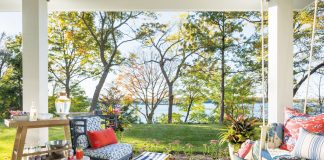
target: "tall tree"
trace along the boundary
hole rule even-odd
[[[190,113],[192,109],[195,106],[202,105],[203,102],[207,100],[207,96],[206,93],[208,92],[207,85],[206,81],[203,79],[199,77],[199,73],[194,69],[198,66],[194,66],[189,68],[188,68],[181,78],[181,88],[180,88],[178,93],[179,93],[181,98],[181,102],[179,105],[180,108],[186,112],[185,118],[184,122],[188,122]]]
[[[55,12],[49,15],[49,25],[48,29],[49,33],[49,65],[50,79],[54,80],[56,84],[62,86],[70,99],[72,89],[77,88],[80,83],[96,74],[96,67],[93,66],[94,57],[92,51],[93,41],[90,40],[90,36],[87,32],[87,28],[79,17],[80,13],[76,12]]]
[[[245,20],[243,18],[248,13],[234,12],[198,12],[188,17],[190,24],[187,26],[197,31],[192,35],[197,38],[195,39],[205,47],[205,59],[209,60],[210,66],[214,69],[220,69],[220,101],[219,105],[220,111],[219,123],[223,123],[224,119],[225,107],[225,85],[226,78],[229,74],[231,66],[232,64],[227,63],[235,56],[234,52],[239,52],[238,49],[241,49],[240,45],[244,42],[245,37],[240,34],[243,30]]]
[[[295,96],[302,85],[308,78],[307,70],[308,70],[309,57],[312,27],[314,11],[314,6],[312,5],[305,9],[294,13],[294,72],[294,83],[295,83],[293,91],[293,95]],[[323,52],[324,50],[323,46],[324,38],[324,22],[323,18],[324,18],[323,10],[324,6],[324,2],[320,1],[318,5],[317,22],[316,27],[314,48],[313,55],[313,60],[311,66],[311,70],[310,75],[312,75],[322,68],[324,67],[324,56]]]
[[[183,68],[189,63],[190,57],[191,57],[201,49],[192,43],[188,33],[185,29],[182,23],[176,25],[176,28],[169,25],[157,23],[150,23],[142,26],[142,32],[146,34],[143,39],[143,45],[150,48],[155,58],[150,61],[158,64],[168,86],[168,101],[169,105],[168,110],[168,123],[172,123],[172,114],[174,99],[174,86],[183,71]]]
[[[160,103],[166,98],[167,94],[167,88],[168,90],[167,84],[159,67],[155,62],[149,62],[151,58],[147,58],[143,53],[142,55],[144,56],[135,58],[135,55],[133,59],[129,64],[128,67],[124,68],[124,73],[120,74],[118,80],[118,84],[121,84],[129,93],[132,96],[137,100],[144,104],[145,112],[142,112],[140,107],[137,109],[145,118],[148,124],[153,123],[153,118],[155,111]]]
[[[0,118],[8,118],[9,109],[18,109],[22,110],[22,51],[21,49],[22,39],[21,35],[18,35],[14,37],[9,37],[5,42],[5,49],[10,55],[10,57],[8,61],[7,66],[0,81]]]
[[[10,55],[6,48],[5,49],[5,44],[4,44],[6,39],[6,35],[4,32],[0,34],[0,79],[7,68],[8,62],[10,58]]]
[[[95,51],[97,55],[100,59],[101,74],[99,80],[92,98],[90,112],[96,108],[100,94],[109,72],[111,71],[112,67],[118,65],[122,63],[123,59],[119,50],[120,46],[128,42],[138,39],[140,36],[140,34],[128,33],[124,30],[127,28],[131,31],[135,31],[137,29],[132,28],[128,23],[133,20],[137,19],[139,16],[143,15],[143,12],[82,12],[80,17],[87,28],[92,40],[95,42],[94,46],[96,47]]]

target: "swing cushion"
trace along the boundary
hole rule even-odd
[[[241,147],[238,152],[238,156],[241,158],[245,158],[247,156],[251,149],[253,145],[253,141],[249,140],[248,140],[242,144]]]
[[[283,132],[283,124],[279,123],[272,123],[268,125],[267,139],[266,144],[267,148],[273,149],[278,148],[279,148],[281,144],[282,146]]]
[[[301,127],[300,131],[296,145],[293,152],[295,156],[315,160],[324,160],[324,136],[308,132],[308,131],[302,128]]]
[[[262,160],[300,160],[302,159],[293,155],[288,151],[286,150],[282,150],[278,148],[274,149],[270,149],[266,150],[264,148],[261,152]],[[259,141],[255,141],[252,149],[253,157],[254,160],[259,160],[260,146],[260,145]]]
[[[286,108],[285,113],[284,134],[283,145],[280,146],[280,148],[285,150],[292,151],[298,139],[299,132],[300,128],[303,128],[310,132],[315,133],[324,133],[324,114],[322,114],[314,116],[310,116],[306,114],[304,114],[294,109],[288,108]]]

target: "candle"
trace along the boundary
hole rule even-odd
[[[82,148],[77,148],[76,151],[76,159],[79,160],[83,159],[83,152]]]

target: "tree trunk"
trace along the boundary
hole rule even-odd
[[[307,73],[294,87],[293,90],[293,96],[295,96],[300,87],[303,83],[306,79],[307,81],[308,75]],[[311,70],[310,75],[311,75],[316,72],[316,71],[322,67],[324,67],[324,60],[323,62],[319,64]]]
[[[169,86],[169,91],[168,95],[169,95],[168,101],[169,105],[168,112],[168,123],[172,123],[172,116],[173,102],[174,97],[173,96],[173,86],[172,84],[167,86]]]
[[[69,85],[66,85],[65,89],[66,95],[67,93],[67,98],[70,98],[71,90]]]
[[[71,91],[70,86],[70,82],[69,84],[70,80],[68,77],[66,80],[65,87],[65,91],[68,99],[69,98],[70,98]]]
[[[193,101],[191,99],[188,107],[187,112],[185,119],[185,122],[186,124],[190,113]]]
[[[96,87],[95,91],[93,95],[93,98],[91,103],[90,112],[96,109],[98,103],[99,95],[100,97],[100,92],[104,84],[106,79],[109,72],[109,69],[105,69],[103,72],[102,76],[101,77],[97,86]]]
[[[152,124],[153,122],[153,114],[149,114],[147,117],[147,122],[148,124]]]
[[[221,57],[221,99],[220,116],[219,123],[222,124],[223,124],[224,119],[225,105],[224,101],[225,95],[225,56],[224,58],[225,54],[225,33],[224,33],[225,31],[223,30],[222,42]],[[222,29],[225,29],[224,23],[225,19],[224,14],[223,16],[223,24],[224,28]]]

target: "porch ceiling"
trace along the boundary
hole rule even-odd
[[[49,11],[140,11],[138,10],[145,11],[259,11],[260,5],[260,0],[49,0],[48,7]],[[22,0],[0,0],[0,12],[9,12],[14,11],[18,12],[21,11],[22,6]],[[298,10],[302,9],[313,2],[315,0],[293,0],[294,10]]]

